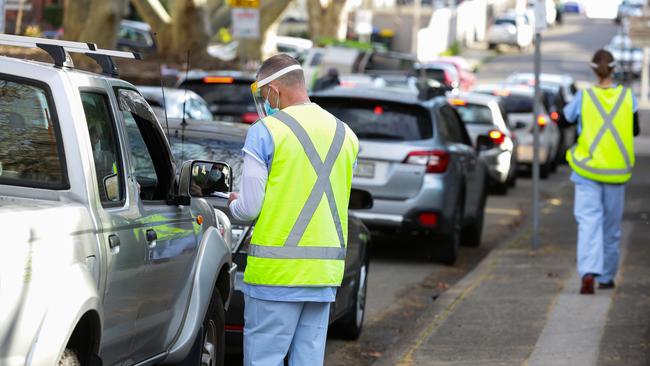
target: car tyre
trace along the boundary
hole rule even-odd
[[[485,208],[487,199],[487,195],[484,188],[481,198],[477,213],[475,218],[469,225],[465,227],[462,237],[462,245],[470,247],[479,247],[481,244],[482,232],[484,221]],[[507,191],[507,184],[500,184],[506,187]]]
[[[496,182],[493,187],[493,192],[498,195],[507,195],[508,190],[510,186],[510,179],[509,179],[505,182]]]
[[[551,169],[551,162],[552,161],[548,160],[543,164],[540,164],[540,178],[542,179],[546,179],[549,177]]]
[[[347,312],[338,320],[332,324],[332,330],[333,334],[342,339],[349,340],[355,340],[359,338],[362,331],[365,314],[365,310],[367,291],[367,284],[369,261],[367,258],[360,269],[356,280],[353,304]]]
[[[66,348],[58,363],[59,366],[81,366],[81,363],[75,351],[72,350],[68,348]]]
[[[223,366],[225,355],[225,311],[222,299],[219,291],[215,288],[213,292],[211,301],[201,327],[191,351],[186,360],[180,364],[184,366],[193,366],[197,365],[204,366]]]
[[[431,253],[431,258],[435,261],[447,265],[452,265],[457,261],[463,226],[463,213],[464,201],[463,196],[460,196],[456,206],[449,231],[443,235],[432,243],[431,242],[427,243],[430,247]]]

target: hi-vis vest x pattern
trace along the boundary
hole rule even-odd
[[[632,169],[634,165],[633,126],[633,106],[631,91],[625,87],[619,87],[615,89],[602,89],[596,88],[588,89],[583,96],[582,114],[582,128],[577,144],[568,151],[566,156],[567,160],[574,171],[585,178],[604,183],[625,183],[630,179]],[[615,104],[608,113],[602,102]]]
[[[347,211],[353,166],[358,150],[358,140],[345,124],[315,105],[290,107],[262,120],[273,138],[275,150],[267,183],[265,200],[250,245],[244,279],[245,283],[270,286],[339,286],[343,276],[347,237]]]

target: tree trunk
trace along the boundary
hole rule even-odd
[[[143,20],[151,26],[153,31],[156,35],[156,41],[159,55],[169,55],[173,49],[172,33],[173,34],[171,25],[172,19],[168,12],[162,5],[159,0],[130,0],[137,12]]]
[[[124,0],[114,0],[110,1],[102,0],[91,0],[90,7],[91,10],[86,19],[84,28],[79,36],[80,41],[96,43],[100,48],[109,49],[116,49],[117,37],[119,29],[120,22],[124,15],[127,5]]]
[[[198,5],[200,1],[194,0],[175,0],[172,6],[172,32],[173,52],[177,54],[185,54],[189,49],[193,59],[203,59],[207,54],[207,47],[213,33],[211,27],[208,23],[208,15],[205,3]]]
[[[263,2],[261,3],[260,12],[260,38],[253,40],[240,40],[238,51],[239,58],[241,62],[252,61],[260,61],[262,56],[261,51],[262,46],[266,39],[269,29],[285,10],[289,4],[291,0],[273,0],[275,1]]]
[[[63,35],[66,40],[76,41],[80,39],[80,35],[84,29],[85,24],[84,20],[88,18],[91,0],[66,0],[64,4],[64,17],[63,21],[64,35]]]
[[[307,0],[307,7],[309,18],[309,29],[313,41],[318,42],[324,38],[339,39],[339,31],[341,24],[347,17],[347,10],[346,8],[347,0],[329,0],[327,5],[323,6],[320,0]]]

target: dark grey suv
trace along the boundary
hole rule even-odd
[[[474,247],[480,245],[486,195],[486,166],[479,159],[464,125],[454,109],[445,98],[437,98],[427,101],[419,100],[414,93],[399,90],[364,88],[335,88],[312,94],[312,100],[348,124],[360,139],[360,152],[352,187],[370,191],[375,202],[372,209],[356,213],[368,227],[389,232],[402,231],[406,233],[415,233],[430,247],[433,258],[445,264],[454,264],[461,241]]]

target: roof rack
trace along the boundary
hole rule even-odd
[[[39,48],[47,52],[54,61],[55,66],[61,68],[66,67],[71,68],[75,67],[68,53],[82,53],[94,60],[102,69],[102,73],[107,76],[118,77],[118,69],[112,58],[115,57],[139,60],[142,59],[140,54],[135,52],[127,52],[99,49],[96,44],[92,43],[77,42],[31,37],[0,34],[0,45],[13,46],[31,48]]]

